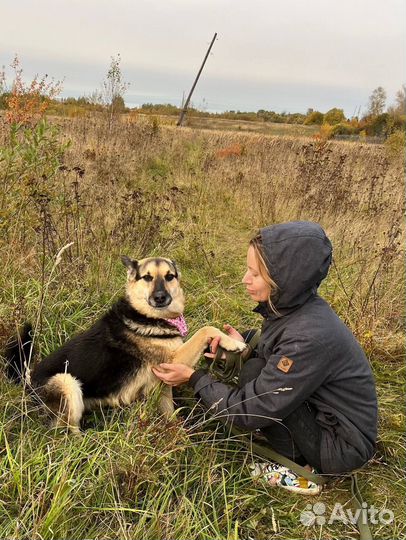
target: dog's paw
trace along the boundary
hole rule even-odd
[[[224,334],[221,338],[219,345],[224,349],[228,351],[233,352],[240,353],[246,349],[247,345],[246,343],[239,341],[236,340]]]

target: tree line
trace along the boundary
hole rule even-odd
[[[386,90],[381,86],[374,89],[370,96],[365,113],[346,117],[342,108],[335,107],[324,113],[320,111],[309,108],[305,114],[301,113],[278,112],[262,109],[252,112],[230,110],[220,113],[213,113],[191,106],[188,110],[188,115],[194,116],[242,121],[311,125],[319,126],[325,137],[360,135],[387,138],[395,132],[406,132],[406,86],[402,85],[398,91],[394,103],[388,106]],[[29,86],[23,84],[21,67],[17,55],[11,65],[14,70],[14,81],[10,90],[6,87],[4,69],[0,74],[0,108],[9,112],[16,108],[16,101],[20,110],[25,102],[30,103],[34,94],[37,103],[45,103],[49,114],[75,116],[90,112],[103,112],[108,114],[110,124],[117,114],[125,114],[133,111],[153,115],[169,115],[178,116],[182,109],[172,104],[158,104],[146,103],[135,109],[126,108],[124,97],[129,85],[124,81],[120,65],[121,59],[119,54],[115,57],[111,57],[111,63],[100,89],[89,96],[61,98],[57,99],[55,94],[60,93],[61,83],[53,86],[46,81],[46,76],[41,79],[36,78]]]
[[[395,101],[391,106],[386,106],[387,98],[386,91],[380,86],[373,90],[369,98],[366,112],[347,118],[342,108],[333,108],[324,113],[320,111],[309,108],[306,113],[290,113],[286,112],[278,113],[274,111],[261,109],[255,112],[247,112],[231,110],[220,113],[212,113],[194,108],[189,108],[189,114],[195,116],[230,119],[229,120],[295,124],[324,126],[325,129],[330,129],[330,135],[353,135],[362,134],[366,136],[374,136],[386,138],[397,130],[406,131],[406,86],[402,85],[396,96]],[[158,104],[146,103],[139,108],[140,112],[148,114],[178,115],[181,109],[171,104]]]

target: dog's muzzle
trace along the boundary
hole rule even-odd
[[[172,301],[172,297],[167,293],[162,291],[158,291],[151,295],[150,297],[148,301],[148,302],[152,307],[159,308],[167,307]]]

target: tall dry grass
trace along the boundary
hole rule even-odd
[[[383,146],[333,142],[321,143],[313,140],[181,130],[152,123],[116,123],[113,134],[107,136],[105,123],[95,116],[65,122],[59,127],[21,129],[11,135],[3,128],[1,138],[6,150],[3,155],[3,195],[1,205],[4,264],[6,272],[36,276],[61,246],[73,241],[64,274],[71,272],[76,278],[85,274],[106,291],[106,278],[121,252],[127,251],[136,256],[175,250],[187,264],[202,264],[211,275],[228,267],[242,264],[246,238],[256,229],[267,224],[295,219],[314,220],[321,223],[333,240],[335,263],[325,287],[325,294],[365,344],[392,352],[400,345],[399,336],[402,330],[402,263],[403,161],[398,157],[389,159]]]
[[[358,336],[371,359],[378,385],[381,412],[380,439],[375,465],[364,476],[367,492],[382,505],[395,509],[401,482],[400,469],[404,447],[402,436],[404,417],[397,405],[403,390],[403,266],[402,262],[403,156],[388,154],[383,146],[212,131],[207,132],[161,125],[157,119],[114,123],[111,130],[103,117],[89,116],[68,120],[60,119],[29,128],[0,126],[0,219],[2,272],[1,276],[0,339],[3,344],[24,319],[38,320],[38,352],[44,355],[96,319],[122,290],[125,274],[118,257],[126,253],[134,257],[161,254],[176,258],[182,270],[187,297],[187,314],[192,330],[207,322],[219,325],[227,321],[241,328],[260,324],[240,284],[248,239],[258,227],[281,221],[300,219],[320,221],[333,241],[335,262],[321,292]],[[295,499],[252,484],[244,465],[247,456],[206,436],[206,423],[185,433],[183,424],[174,422],[172,442],[165,453],[158,440],[168,429],[152,409],[143,420],[144,406],[92,416],[83,442],[75,442],[45,429],[20,393],[0,376],[2,395],[3,490],[1,500],[0,536],[11,537],[135,538],[143,532],[145,538],[227,538],[308,537],[315,533],[292,518]],[[332,526],[323,530],[326,538],[350,537],[356,532]],[[403,529],[398,517],[395,525],[379,527],[380,538],[391,538]],[[328,492],[324,501],[347,500],[340,489]],[[55,266],[55,253],[71,242],[59,265]],[[262,510],[273,500],[272,512]]]

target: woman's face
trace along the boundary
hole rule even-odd
[[[260,273],[258,264],[254,248],[251,245],[248,249],[247,258],[247,270],[242,280],[242,282],[246,287],[247,292],[254,301],[259,302],[267,301],[269,299],[271,291],[270,287],[262,277]]]

